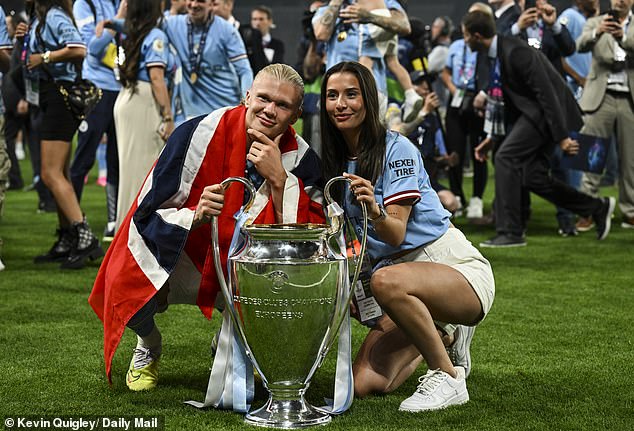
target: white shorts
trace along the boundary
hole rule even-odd
[[[484,318],[488,313],[492,305],[495,294],[495,285],[493,273],[489,262],[471,243],[460,230],[451,226],[446,233],[436,240],[424,247],[420,247],[405,255],[391,261],[395,264],[407,262],[430,262],[448,265],[462,274],[472,287],[481,303]]]

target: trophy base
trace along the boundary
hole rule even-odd
[[[262,407],[254,411],[248,413],[245,417],[245,422],[248,424],[263,427],[285,429],[299,429],[319,425],[325,425],[331,422],[331,416],[327,413],[320,411],[316,409],[306,402],[302,396],[300,399],[288,400],[280,400],[270,397],[266,404]]]

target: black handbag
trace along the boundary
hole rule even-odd
[[[81,67],[75,66],[77,73],[75,81],[69,86],[65,86],[54,80],[50,72],[46,66],[42,63],[42,68],[58,89],[63,98],[68,111],[78,120],[84,120],[101,99],[102,95],[102,90],[89,80],[82,78],[81,71]]]
[[[67,109],[79,120],[84,120],[100,100],[102,96],[102,90],[92,82],[82,78],[79,73],[77,79],[67,88],[56,83],[59,91],[63,96]]]
[[[97,87],[93,82],[82,78],[82,68],[81,64],[73,63],[76,71],[76,80],[67,88],[55,80],[45,64],[42,62],[41,67],[58,89],[64,100],[66,107],[73,116],[80,121],[85,119],[90,112],[97,104],[102,96],[102,90]],[[43,47],[46,46],[38,33],[36,36],[39,44]]]

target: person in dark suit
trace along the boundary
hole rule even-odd
[[[284,43],[280,40],[272,37],[270,31],[274,27],[273,20],[273,14],[271,8],[264,6],[258,6],[251,11],[251,26],[261,32],[262,36],[262,46],[268,62],[267,64],[280,63],[284,63]]]
[[[213,14],[226,20],[237,29],[245,45],[246,50],[249,62],[254,75],[268,64],[264,51],[262,41],[262,33],[258,30],[253,28],[249,23],[245,24],[241,24],[233,15],[234,0],[213,0],[212,5]]]
[[[515,0],[488,0],[489,5],[493,8],[495,17],[495,23],[498,34],[507,36],[511,34],[511,28],[518,20],[522,12],[518,5],[515,2]]]
[[[490,15],[479,11],[474,11],[466,14],[462,24],[465,41],[471,49],[487,55],[492,63],[491,67],[492,75],[490,97],[487,108],[487,118],[494,124],[484,128],[490,135],[495,134],[503,137],[495,155],[495,171],[496,194],[495,216],[497,236],[479,245],[483,247],[511,247],[527,245],[524,238],[524,219],[522,215],[522,187],[557,205],[584,216],[592,216],[597,226],[597,236],[599,240],[606,239],[610,229],[610,221],[615,205],[615,198],[595,198],[580,192],[551,176],[549,172],[549,159],[556,143],[566,152],[572,155],[578,151],[578,143],[568,137],[568,132],[579,130],[583,124],[579,107],[560,74],[555,70],[543,54],[517,38],[495,35],[495,23]],[[476,149],[476,156],[483,160],[494,141],[489,135]]]

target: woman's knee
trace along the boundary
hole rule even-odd
[[[379,269],[373,273],[370,283],[371,289],[376,299],[381,303],[385,303],[393,300],[405,294],[401,280],[400,271],[397,267],[391,266],[387,266]]]

